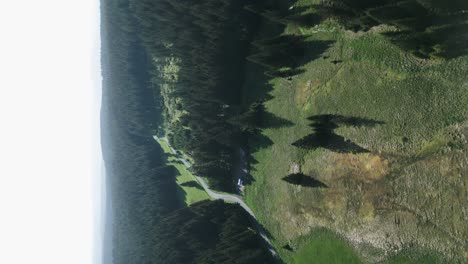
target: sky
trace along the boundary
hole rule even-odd
[[[77,264],[97,263],[100,237],[99,215],[101,202],[96,191],[102,182],[98,124],[100,95],[99,46],[99,0],[0,0],[0,250],[0,263],[14,264],[18,263]]]

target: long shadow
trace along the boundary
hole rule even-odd
[[[243,183],[244,185],[248,185],[252,184],[255,180],[251,173],[255,170],[253,165],[260,163],[254,158],[252,154],[262,149],[267,148],[273,145],[273,141],[269,138],[261,133],[261,129],[255,129],[257,130],[247,132],[245,136],[248,140],[247,144],[248,148],[248,152],[246,155],[246,159],[248,166],[247,171],[249,172],[244,176]]]
[[[204,190],[202,186],[195,181],[187,181],[189,182],[185,182],[181,184],[181,186],[188,187],[192,187],[200,190]]]
[[[277,116],[269,112],[263,111],[261,119],[260,128],[275,128],[290,127],[294,125],[294,123],[286,119]]]
[[[277,77],[291,80],[294,76],[305,72],[303,66],[311,61],[322,57],[323,53],[332,45],[333,41],[309,41],[306,36],[296,35],[284,35],[285,27],[291,23],[311,26],[320,22],[320,18],[315,14],[302,14],[307,8],[300,8],[290,9],[290,3],[283,1],[268,0],[255,2],[245,8],[263,19],[262,23],[268,28],[268,33],[264,35],[262,39],[252,42],[252,53],[246,58],[250,63],[246,73],[248,77],[246,95],[246,109],[235,121],[243,131],[249,131],[245,134],[249,139],[250,153],[254,153],[260,149],[270,146],[274,143],[261,133],[261,129],[293,126],[291,122],[266,111],[263,103],[273,98],[269,93],[272,89],[271,80]]]
[[[432,56],[441,57],[449,59],[454,58],[468,54],[468,25],[448,25],[440,28],[432,29],[431,31],[417,32],[415,33],[410,31],[396,32],[390,32],[384,34],[400,47],[411,52],[415,55],[421,58],[429,58]]]
[[[187,193],[180,186],[176,184],[176,179],[179,175],[179,171],[174,165],[169,165],[160,167],[154,170],[157,179],[160,192],[167,194],[173,194],[177,195],[177,199],[173,196],[163,195],[160,201],[169,207],[161,213],[168,213],[176,209],[184,207]],[[148,185],[147,187],[151,189]]]
[[[296,174],[291,174],[283,178],[283,180],[291,184],[295,185],[299,185],[304,187],[315,188],[328,188],[328,186],[324,183],[310,176],[306,175],[302,173],[294,173]]]
[[[171,158],[172,157],[177,158],[177,155],[176,155],[172,153],[166,153],[164,154],[167,159]]]
[[[305,72],[304,65],[315,59],[321,58],[326,51],[334,43],[330,41],[309,41],[306,36],[288,34],[284,34],[287,25],[292,24],[300,26],[313,26],[319,23],[322,18],[312,13],[303,13],[309,9],[298,7],[290,10],[291,2],[272,0],[254,1],[252,5],[246,6],[246,9],[258,16],[262,21],[263,28],[268,28],[261,39],[252,42],[250,55],[246,58],[249,62],[246,71],[246,82],[244,100],[244,111],[231,121],[236,124],[243,132],[244,149],[248,149],[247,156],[250,173],[253,169],[253,165],[259,162],[251,155],[262,149],[267,148],[275,143],[261,132],[265,129],[287,127],[294,126],[292,122],[266,111],[263,103],[273,98],[270,93],[273,88],[270,80],[276,78],[283,78],[289,81],[295,76]],[[244,185],[251,184],[254,180],[251,174],[246,174],[243,180]]]
[[[369,152],[368,150],[360,146],[341,136],[334,133],[334,130],[341,126],[368,127],[384,124],[384,122],[375,120],[356,117],[347,117],[340,115],[327,114],[323,115],[318,115],[309,117],[308,120],[313,121],[310,125],[314,132],[306,136],[291,144],[300,148],[312,150],[310,149],[324,148],[334,152],[343,153],[362,153]]]
[[[333,41],[308,41],[306,36],[290,35],[281,35],[268,39],[261,40],[253,43],[257,48],[258,52],[248,57],[247,59],[252,62],[264,66],[266,75],[273,78],[278,77],[294,76],[303,72],[302,66],[311,61],[321,57],[324,52],[333,44]]]
[[[386,24],[395,26],[399,31],[389,32],[383,34],[402,49],[412,53],[416,56],[423,58],[439,57],[449,59],[458,57],[468,53],[468,12],[468,1],[462,0],[451,1],[439,0],[427,0],[423,1],[413,0],[334,0],[321,5],[314,5],[310,6],[322,20],[328,17],[334,17],[347,29],[355,31],[366,31],[377,25]]]
[[[302,66],[311,61],[318,58],[332,45],[333,41],[320,40],[309,41],[306,36],[289,34],[289,35],[283,34],[286,27],[291,24],[310,27],[318,24],[324,19],[320,14],[308,12],[310,8],[306,7],[300,7],[290,8],[291,4],[284,1],[262,1],[245,7],[249,11],[263,18],[263,23],[266,24],[271,31],[264,39],[253,41],[252,45],[257,49],[246,59],[261,66],[265,69],[266,76],[271,78],[278,77],[290,77],[299,74],[303,72]]]
[[[230,122],[240,127],[244,131],[251,132],[255,132],[260,129],[273,128],[289,127],[293,125],[291,121],[277,116],[271,113],[266,111],[265,107],[262,101],[260,101],[252,104],[248,110],[238,116],[234,118],[230,119]]]

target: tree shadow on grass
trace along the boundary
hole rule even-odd
[[[179,185],[186,187],[192,187],[200,190],[204,190],[202,186],[200,186],[200,184],[198,182],[194,181],[187,181],[189,182],[185,182]]]
[[[259,164],[258,160],[256,160],[252,154],[261,150],[262,149],[267,148],[273,145],[273,141],[269,138],[261,133],[261,129],[256,129],[245,134],[245,136],[248,140],[247,144],[248,146],[248,150],[246,155],[247,169],[248,173],[244,174],[243,184],[248,185],[252,184],[255,180],[251,173],[251,172],[255,171],[254,165]]]
[[[402,49],[411,51],[416,56],[421,58],[440,57],[449,59],[454,58],[468,54],[468,27],[467,23],[462,25],[450,25],[443,27],[431,29],[430,31],[418,32],[405,31],[397,32],[390,32],[383,34],[388,37]]]
[[[340,115],[327,114],[323,115],[318,115],[309,117],[308,120],[313,121],[310,125],[314,132],[291,144],[294,146],[305,149],[310,149],[325,148],[331,151],[341,153],[364,153],[369,151],[365,149],[345,138],[334,133],[334,130],[340,126],[369,127],[384,124],[384,122],[375,120],[356,117],[347,117]]]
[[[255,104],[260,101],[263,102],[273,99],[269,93],[272,89],[271,80],[275,78],[284,78],[290,81],[295,76],[306,72],[303,66],[312,61],[322,57],[323,53],[327,51],[334,42],[330,40],[310,40],[308,36],[297,34],[284,34],[286,27],[291,23],[297,23],[310,26],[316,25],[319,22],[317,14],[307,13],[303,14],[303,12],[309,9],[300,7],[290,8],[291,4],[283,1],[268,0],[264,1],[256,1],[245,7],[249,11],[262,18],[262,26],[269,29],[261,36],[264,38],[253,41],[251,54],[245,58],[249,61],[247,73],[246,90],[247,95],[245,99],[246,105],[245,109],[252,109]],[[265,112],[265,119],[270,119],[271,123],[277,123],[278,120],[273,118]],[[258,122],[260,128],[265,128],[265,123]]]
[[[177,158],[177,155],[176,155],[172,153],[164,153],[165,157],[169,160],[169,158]]]
[[[282,77],[287,77],[296,75],[305,72],[300,68],[309,62],[321,57],[324,52],[335,42],[331,41],[324,41],[320,40],[309,41],[306,36],[298,35],[281,35],[271,38],[257,41],[252,44],[257,48],[257,52],[246,59],[265,68],[265,73],[269,78]]]
[[[298,185],[305,187],[314,188],[328,188],[328,186],[324,183],[310,176],[308,176],[302,173],[294,173],[296,174],[291,174],[283,178],[283,180],[291,184]]]
[[[257,130],[250,132],[248,136],[249,138],[249,149],[250,153],[254,153],[259,151],[259,150],[267,148],[273,145],[273,141],[268,137],[262,134],[261,130],[257,128]]]
[[[289,81],[295,76],[305,72],[304,66],[311,61],[322,57],[334,42],[330,40],[311,40],[306,36],[298,34],[284,34],[287,25],[291,23],[300,26],[313,26],[320,22],[320,18],[315,14],[310,13],[303,14],[304,9],[298,7],[293,10],[289,9],[290,5],[281,1],[269,0],[256,2],[245,8],[263,18],[262,24],[268,28],[268,32],[260,39],[252,42],[252,51],[248,58],[246,84],[244,100],[245,104],[243,113],[232,119],[232,123],[236,123],[243,133],[248,151],[248,159],[250,170],[253,170],[252,166],[259,162],[251,155],[274,144],[273,141],[261,132],[265,129],[289,127],[294,125],[292,122],[267,111],[263,103],[273,98],[270,93],[273,89],[271,81],[276,78],[283,78]],[[255,180],[250,174],[244,180],[244,184],[249,184]]]
[[[243,131],[249,132],[253,133],[260,129],[289,127],[294,124],[288,120],[275,115],[267,111],[266,110],[263,101],[257,101],[252,104],[248,110],[238,116],[234,117],[229,120],[230,123],[236,125]]]
[[[291,3],[286,3],[279,1],[261,1],[247,6],[245,8],[258,16],[263,18],[263,23],[269,27],[269,34],[263,39],[252,41],[252,45],[256,50],[246,59],[265,68],[265,75],[271,78],[280,77],[290,77],[305,72],[300,68],[309,62],[318,58],[332,45],[334,41],[326,40],[309,40],[307,36],[296,34],[284,34],[286,27],[292,24],[293,25],[304,27],[311,27],[319,24],[324,19],[319,13],[310,12],[310,7],[295,7],[291,8]]]
[[[437,0],[399,0],[395,1],[389,0],[336,0],[319,5],[311,5],[310,8],[314,9],[318,15],[324,19],[328,17],[333,17],[347,29],[354,31],[366,31],[375,26],[382,24],[395,26],[398,30],[382,33],[402,49],[422,58],[440,57],[450,59],[468,54],[468,26],[466,22],[468,18],[468,13],[464,11],[468,9],[468,1],[462,0],[453,1]]]
[[[175,166],[171,165],[163,166],[155,169],[156,181],[160,192],[167,194],[160,197],[162,203],[166,205],[162,213],[167,213],[173,210],[184,207],[187,194],[177,183],[176,185],[176,179],[180,174],[178,170]],[[173,199],[175,193],[179,199]]]
[[[294,123],[286,119],[277,116],[269,112],[264,111],[262,115],[262,121],[259,127],[263,129],[268,128],[277,128],[290,127],[294,125]]]

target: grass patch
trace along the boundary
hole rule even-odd
[[[319,264],[323,263],[332,264],[357,264],[362,263],[358,255],[346,241],[328,231],[322,230],[315,230],[308,238],[303,247],[299,248],[294,256],[294,260],[293,263],[298,264],[312,264],[316,263]]]

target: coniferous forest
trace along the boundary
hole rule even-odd
[[[230,157],[235,141],[234,135],[223,133],[231,126],[226,120],[217,118],[223,112],[224,106],[236,101],[235,86],[236,73],[241,65],[239,58],[232,55],[220,56],[222,49],[230,45],[238,45],[224,36],[232,29],[226,18],[238,16],[240,5],[234,1],[206,1],[202,4],[193,4],[189,1],[162,1],[102,0],[101,4],[102,24],[102,51],[103,99],[101,112],[102,128],[102,141],[107,172],[108,204],[108,217],[112,218],[112,227],[106,229],[107,250],[111,255],[104,256],[104,263],[269,263],[270,257],[253,228],[252,219],[237,205],[206,201],[187,207],[176,197],[177,189],[174,168],[165,164],[163,151],[152,136],[160,132],[164,125],[172,132],[170,138],[174,145],[197,157],[196,171],[213,177],[215,184],[221,189],[228,189],[232,185],[217,179],[229,173]],[[175,120],[161,107],[161,88],[175,98],[174,107],[182,104],[188,112]],[[161,76],[161,68],[174,67],[174,75]],[[227,68],[220,68],[221,61],[233,61]],[[238,27],[238,34],[246,34]]]
[[[239,129],[228,120],[237,114],[243,75],[242,69],[247,50],[251,24],[255,17],[244,9],[245,0],[237,1],[228,0],[186,1],[164,1],[144,0],[142,1],[130,1],[129,6],[139,26],[139,34],[155,69],[152,81],[155,85],[156,93],[162,94],[164,105],[164,130],[168,132],[168,137],[174,148],[182,150],[194,159],[194,170],[199,174],[209,178],[212,186],[223,191],[233,191],[233,180],[231,180],[231,168],[240,139]]]

